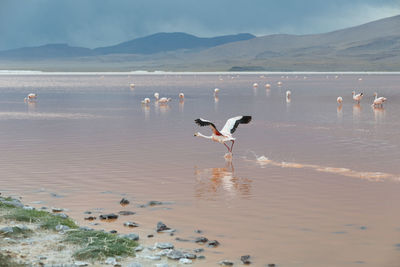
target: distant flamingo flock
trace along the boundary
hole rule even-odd
[[[212,131],[212,136],[206,136],[198,132],[194,134],[195,136],[204,138],[224,144],[231,156],[232,150],[236,139],[232,136],[239,124],[248,124],[252,118],[251,116],[239,116],[228,119],[224,127],[219,131],[211,121],[200,118],[194,121],[200,126],[210,126]],[[375,108],[383,108],[383,104],[387,101],[387,98],[382,96],[378,97],[378,92],[373,93],[374,99],[371,106]],[[156,92],[154,94],[155,103],[166,104],[173,100],[169,97],[160,97],[160,93]],[[352,91],[352,100],[359,105],[364,96],[364,92],[356,93],[356,91]],[[35,93],[29,93],[24,99],[25,102],[35,102],[38,95]],[[292,93],[290,90],[285,91],[286,102],[290,104]],[[338,105],[338,109],[341,108],[344,100],[342,96],[338,96],[336,100]],[[220,89],[216,87],[213,91],[214,97],[217,102],[220,90]],[[147,97],[140,101],[144,105],[148,105],[151,101],[149,97]],[[183,92],[179,92],[178,97],[181,103],[183,103],[185,96]],[[268,93],[271,87],[271,83],[266,83],[265,87]],[[252,85],[255,90],[260,86],[256,81]],[[284,82],[278,81],[276,86],[282,87]],[[136,85],[132,83],[128,86],[133,90]],[[230,147],[225,143],[229,141],[233,142]],[[357,80],[362,82],[362,77]],[[335,75],[335,79],[339,78]],[[307,77],[304,77],[305,80]]]

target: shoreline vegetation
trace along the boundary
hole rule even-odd
[[[145,246],[138,243],[139,235],[135,233],[121,234],[114,230],[107,232],[103,230],[96,230],[86,226],[80,226],[59,208],[50,208],[44,207],[37,209],[31,206],[24,205],[19,199],[10,197],[0,196],[0,267],[51,266],[73,267],[78,266],[117,266],[130,267],[153,266],[165,267],[183,264],[197,264],[209,266],[214,264],[205,261],[207,251],[202,247],[187,249],[176,248],[173,243],[165,242],[157,242],[152,246]],[[161,233],[167,233],[171,238],[184,244],[190,242],[210,249],[210,253],[215,248],[221,245],[217,240],[210,240],[202,235],[204,231],[198,230],[193,231],[199,236],[191,239],[187,238],[175,237],[176,230],[169,227],[160,221],[156,225],[155,234],[146,235],[147,237],[157,239],[156,234]],[[252,263],[251,255],[243,255],[234,261],[222,259],[215,265],[226,266],[231,266],[237,263],[248,265]],[[136,214],[135,212],[125,211],[118,214],[113,213],[100,215],[99,220],[117,220],[119,215],[124,216]],[[145,208],[172,203],[156,201],[151,201],[146,204],[142,204],[138,207]],[[87,210],[85,220],[92,221],[98,219]],[[139,227],[133,222],[125,222],[124,226],[130,228]],[[120,203],[123,207],[129,204],[129,200],[123,198]],[[265,266],[274,267],[276,264],[266,264]]]
[[[135,257],[135,249],[139,244],[135,240],[119,235],[91,229],[87,227],[80,227],[67,215],[63,213],[53,213],[43,210],[38,210],[29,206],[25,206],[17,199],[9,197],[0,197],[0,242],[1,246],[0,255],[0,266],[25,266],[55,264],[67,264],[81,266],[103,262],[116,257]],[[42,247],[40,254],[35,255],[37,249],[33,250],[27,255],[22,247],[28,247],[29,251],[29,246]]]

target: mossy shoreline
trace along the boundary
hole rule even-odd
[[[72,266],[77,261],[85,261],[93,263],[103,261],[109,257],[135,257],[135,247],[139,246],[136,241],[114,234],[78,226],[73,220],[64,214],[52,213],[23,205],[18,199],[0,196],[0,266],[18,266],[45,265],[45,262],[39,261],[48,259],[48,257],[38,255],[33,259],[22,254],[18,255],[17,249],[13,250],[13,247],[34,245],[35,236],[39,236],[50,243],[47,249],[53,249],[56,255],[60,253],[69,254],[70,259],[68,261]],[[46,264],[53,264],[56,262],[49,262]],[[69,258],[66,254],[64,260]]]

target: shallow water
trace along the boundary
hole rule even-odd
[[[192,239],[198,235],[193,231],[200,228],[209,239],[216,239],[222,244],[217,249],[206,248],[206,260],[195,262],[200,266],[207,266],[223,259],[229,259],[239,263],[240,255],[251,254],[255,267],[270,263],[285,266],[398,266],[400,262],[400,193],[400,119],[400,75],[296,74],[286,76],[269,74],[239,75],[164,74],[154,75],[0,75],[0,161],[1,193],[22,196],[24,201],[38,207],[44,206],[66,208],[68,214],[82,224],[87,225],[83,212],[89,210],[100,213],[132,210],[138,213],[109,223],[102,222],[95,228],[125,232],[138,232],[146,245],[156,241],[145,236],[153,232],[159,220],[178,230],[176,236],[158,235],[157,240],[168,240],[183,248],[198,248],[197,244],[174,241],[175,237]],[[212,120],[220,128],[227,118],[237,115],[253,115],[253,121],[247,125],[240,125],[235,133],[236,141],[232,163],[225,160],[226,147],[194,136],[196,131],[209,135],[210,129],[198,127],[193,120],[199,117]],[[389,99],[382,110],[370,106],[375,91]],[[152,96],[156,92],[173,99],[168,105],[156,105]],[[151,200],[173,202],[162,206],[143,208],[135,206]],[[359,106],[352,102],[351,93],[354,89],[366,94]],[[24,103],[23,99],[30,91],[39,94],[36,102]],[[131,230],[121,225],[129,220],[139,223],[141,227]],[[132,201],[130,205],[121,208],[119,201],[123,196]],[[340,95],[345,99],[342,108],[337,107],[336,98]],[[151,103],[144,107],[140,102],[145,97],[151,97]],[[185,102],[179,102],[178,92],[185,92]],[[290,102],[285,99],[286,90],[292,91]],[[220,87],[219,97],[214,99],[213,90]],[[267,83],[272,84],[269,91],[263,86]],[[255,81],[260,85],[257,89],[252,86]],[[135,89],[129,88],[129,83],[135,83]]]

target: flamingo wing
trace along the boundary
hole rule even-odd
[[[238,117],[229,118],[221,131],[222,133],[226,133],[233,134],[236,130],[240,123],[241,124],[246,124],[250,122],[252,118],[251,116],[236,116]]]
[[[211,122],[207,120],[200,118],[195,120],[196,124],[198,124],[200,126],[208,126],[208,125],[210,126],[212,130],[215,135],[222,135],[217,129],[215,125]]]

